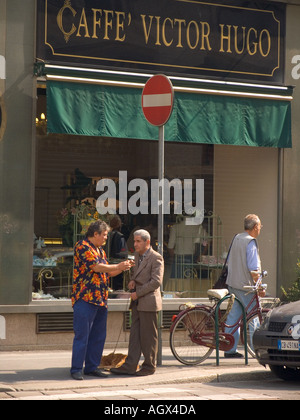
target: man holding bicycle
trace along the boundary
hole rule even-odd
[[[255,284],[260,277],[261,269],[261,261],[259,255],[259,250],[257,240],[262,227],[261,221],[257,215],[251,214],[244,218],[244,232],[237,235],[234,239],[232,244],[228,261],[228,274],[226,282],[230,293],[235,295],[246,308],[251,301],[251,294],[244,290],[244,286],[251,286]],[[236,324],[242,314],[241,308],[239,304],[235,302],[232,309],[229,314],[226,322],[227,326]],[[244,356],[236,351],[239,342],[240,330],[238,329],[234,334],[235,343],[233,347],[230,351],[225,353],[225,358],[239,358]],[[234,328],[226,328],[225,332],[230,333]],[[251,311],[251,306],[248,311]]]

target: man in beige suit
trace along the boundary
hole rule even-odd
[[[129,284],[129,289],[133,290],[131,294],[132,323],[130,333],[128,355],[123,366],[116,368],[112,368],[111,372],[115,374],[144,376],[154,374],[156,367],[156,362],[158,347],[158,313],[162,308],[162,301],[160,287],[162,285],[164,269],[164,262],[162,256],[153,250],[150,244],[150,234],[144,230],[139,230],[134,233],[135,263],[132,279]],[[143,354],[145,359],[141,369],[137,371],[141,354]]]

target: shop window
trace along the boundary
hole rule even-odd
[[[73,249],[74,242],[82,237],[85,231],[84,220],[91,221],[91,217],[78,217],[79,206],[90,206],[90,215],[94,216],[95,205],[100,193],[96,191],[97,182],[103,178],[112,180],[118,188],[120,171],[127,171],[128,182],[137,178],[145,180],[151,193],[151,180],[158,177],[158,141],[79,136],[60,134],[47,134],[47,121],[45,88],[38,90],[37,116],[36,176],[35,187],[35,224],[33,297],[38,298],[70,299],[72,283]],[[165,178],[169,180],[178,179],[191,179],[196,186],[196,179],[204,179],[204,194],[205,216],[203,224],[189,233],[192,248],[183,254],[178,252],[178,244],[182,240],[178,231],[174,238],[174,232],[185,216],[174,214],[174,196],[172,190],[170,198],[170,213],[164,216],[164,244],[165,274],[164,283],[165,297],[193,297],[206,296],[206,288],[212,283],[221,259],[222,225],[217,216],[213,215],[214,153],[214,145],[196,144],[165,141]],[[129,254],[133,252],[133,231],[138,228],[144,228],[150,231],[153,249],[157,249],[157,215],[151,215],[151,208],[147,214],[120,214],[122,221],[122,230]],[[118,292],[120,284],[117,289],[112,287],[111,297],[124,297],[124,292]],[[126,289],[128,278],[124,277],[122,287]]]
[[[169,273],[166,277],[164,286],[165,296],[172,297],[193,297],[206,296],[207,289],[211,289],[219,276],[224,263],[224,257],[223,246],[222,223],[219,217],[211,213],[206,213],[202,224],[198,226],[188,225],[187,222],[188,218],[183,216],[178,216],[175,224],[171,227],[168,246],[170,257]]]

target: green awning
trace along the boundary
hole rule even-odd
[[[283,98],[279,99],[236,96],[213,93],[204,93],[181,91],[175,91],[174,112],[165,127],[165,140],[169,141],[229,145],[288,148],[292,147],[291,130],[291,102]],[[77,135],[154,140],[158,139],[158,128],[152,126],[146,121],[141,108],[141,88],[128,87],[83,83],[74,83],[58,81],[47,81],[47,106],[48,132]]]

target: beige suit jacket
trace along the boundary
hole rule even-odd
[[[132,279],[136,284],[136,291],[138,299],[138,303],[137,307],[138,311],[155,312],[162,310],[162,302],[160,286],[162,286],[164,270],[164,261],[161,255],[151,248],[147,255],[144,258],[139,267],[138,265],[139,257],[138,253],[135,254],[135,260],[136,264],[133,270]]]

